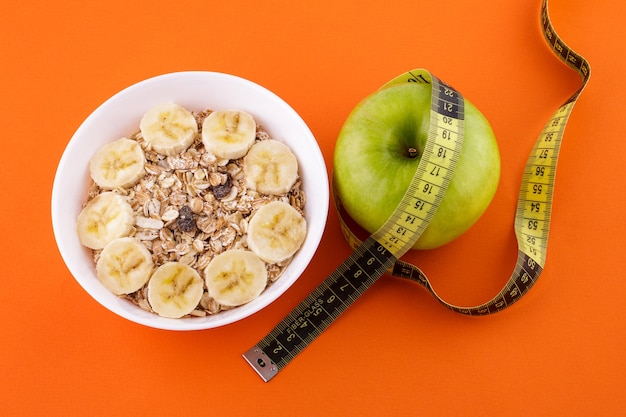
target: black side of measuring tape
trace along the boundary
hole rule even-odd
[[[320,334],[381,276],[386,273],[417,282],[425,288],[441,303],[451,310],[461,314],[481,316],[498,312],[518,301],[536,282],[544,267],[546,255],[557,161],[564,130],[573,107],[590,78],[590,66],[585,59],[570,48],[557,36],[548,15],[548,0],[543,0],[541,8],[541,22],[544,36],[553,53],[581,76],[582,85],[554,114],[545,126],[534,145],[524,170],[515,219],[515,232],[518,243],[517,261],[511,277],[498,294],[486,303],[472,307],[462,307],[449,304],[437,295],[425,274],[417,267],[400,259],[412,246],[427,226],[437,208],[451,177],[462,146],[463,130],[463,98],[458,92],[424,70],[413,70],[396,78],[383,87],[402,82],[421,82],[432,83],[431,130],[425,150],[409,190],[394,213],[381,229],[361,242],[349,228],[344,220],[340,201],[336,200],[342,231],[354,251],[348,258],[268,334],[243,356],[264,381],[269,381]],[[434,149],[449,146],[448,160],[436,160]],[[436,178],[431,177],[434,171],[444,174]]]

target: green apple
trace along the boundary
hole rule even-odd
[[[431,85],[424,83],[402,83],[378,90],[359,103],[347,118],[339,134],[335,147],[333,172],[335,184],[335,192],[349,216],[365,230],[372,233],[385,223],[399,203],[408,187],[416,170],[428,137],[430,114]],[[456,169],[438,210],[413,249],[429,249],[438,247],[452,241],[465,232],[480,218],[492,200],[497,188],[500,176],[500,157],[497,143],[492,128],[482,113],[466,99],[465,106],[464,141]]]

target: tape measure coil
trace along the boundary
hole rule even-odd
[[[545,264],[557,162],[564,130],[574,105],[590,78],[590,66],[585,59],[570,48],[557,36],[548,15],[548,0],[543,0],[541,8],[541,22],[546,42],[558,57],[581,76],[582,85],[554,114],[545,126],[535,143],[526,164],[519,193],[514,227],[518,245],[517,261],[510,278],[499,293],[486,303],[473,307],[461,307],[450,304],[437,295],[425,274],[418,267],[398,259],[413,246],[433,216],[447,188],[462,146],[463,134],[463,98],[458,92],[424,70],[413,70],[394,79],[383,87],[402,82],[432,82],[431,115],[429,137],[415,175],[401,202],[387,222],[377,231],[362,242],[356,236],[347,226],[340,213],[340,225],[344,236],[355,251],[348,258],[265,337],[243,356],[264,381],[269,381],[320,334],[385,272],[417,282],[424,287],[441,303],[453,311],[467,315],[486,315],[500,311],[518,301],[536,282]],[[448,157],[436,160],[434,146],[446,146]],[[340,210],[341,206],[338,200],[336,206]]]

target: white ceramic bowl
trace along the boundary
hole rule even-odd
[[[197,330],[217,327],[237,321],[251,315],[273,302],[295,282],[306,268],[317,249],[326,223],[329,203],[329,188],[325,163],[317,143],[309,128],[293,108],[272,92],[250,81],[236,76],[213,72],[190,71],[166,74],[142,81],[119,92],[102,104],[82,123],[69,142],[59,163],[53,185],[51,205],[53,230],[60,253],[70,272],[82,287],[97,301],[111,311],[133,322],[156,328],[172,330]],[[101,145],[136,131],[143,114],[155,104],[172,101],[190,110],[238,108],[251,113],[273,138],[285,142],[297,156],[307,198],[306,215],[308,230],[306,240],[281,278],[256,299],[245,305],[207,317],[197,318],[168,319],[143,310],[131,303],[112,294],[97,280],[90,251],[81,245],[75,230],[75,222],[85,198],[89,183],[88,160]]]

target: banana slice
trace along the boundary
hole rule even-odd
[[[97,277],[107,289],[117,295],[133,293],[143,287],[149,280],[154,268],[154,266],[151,255],[148,249],[136,239],[131,237],[125,237],[116,239],[109,243],[103,250],[96,265],[96,273]]]
[[[143,137],[152,147],[152,149],[161,154],[168,156],[172,156],[178,154],[188,148],[194,141],[198,133],[198,125],[192,113],[179,105],[170,102],[157,105],[144,114],[140,122],[140,129]]]
[[[296,253],[303,243],[306,236],[306,220],[297,210],[287,203],[280,201],[273,201],[263,206],[254,214],[249,222],[247,233],[247,239],[248,247],[262,259],[269,263],[276,263],[284,261]]]
[[[188,265],[178,262],[169,262],[160,266],[153,274],[148,284],[148,301],[155,312],[162,317],[173,318],[179,318],[193,311],[198,305],[203,294],[203,282],[197,271]]]
[[[289,191],[296,181],[298,176],[298,163],[296,158],[287,145],[275,140],[264,140],[254,144],[244,158],[244,173],[246,181],[248,187],[261,193],[277,195],[283,194]]]
[[[268,276],[265,264],[259,257],[252,252],[245,250],[234,249],[223,252],[212,259],[204,271],[206,284],[210,295],[219,303],[226,306],[239,306],[257,298],[266,287]]]
[[[256,123],[252,116],[244,111],[234,110],[213,111],[204,119],[202,127],[202,140],[206,150],[220,158],[227,159],[235,159],[243,157],[254,143],[256,135]]]
[[[144,175],[145,155],[139,144],[135,141],[124,137],[114,141],[105,145],[96,152],[91,159],[89,164],[89,168],[92,179],[103,189],[113,189],[119,187],[127,187],[136,184]]]
[[[84,246],[93,249],[102,249],[109,243],[117,238],[129,236],[134,223],[134,216],[132,208],[128,202],[120,195],[114,192],[109,191],[98,195],[89,202],[80,212],[77,219],[76,228],[79,239]]]

